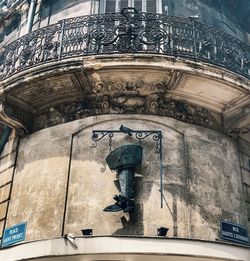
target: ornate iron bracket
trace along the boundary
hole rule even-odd
[[[161,208],[163,208],[163,167],[162,146],[162,131],[156,130],[133,130],[122,125],[121,126],[119,130],[93,130],[92,133],[92,140],[93,142],[91,146],[92,148],[96,148],[97,147],[97,143],[106,137],[107,139],[108,137],[109,150],[111,153],[112,149],[112,142],[115,135],[115,134],[119,134],[123,133],[128,135],[138,140],[139,145],[142,145],[142,141],[150,137],[155,143],[155,153],[159,155],[160,178],[160,191],[159,189],[161,196]]]

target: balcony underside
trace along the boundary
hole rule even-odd
[[[2,82],[3,95],[1,120],[16,128],[22,128],[30,132],[58,124],[93,115],[130,113],[137,114],[152,114],[170,117],[183,121],[222,131],[226,131],[235,134],[248,130],[249,120],[247,114],[240,111],[247,111],[249,106],[249,83],[247,79],[231,72],[208,64],[158,55],[139,55],[129,54],[123,55],[94,56],[74,59],[72,58],[65,61],[53,62],[31,68],[27,71],[21,72],[10,77]]]

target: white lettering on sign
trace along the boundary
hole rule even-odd
[[[232,227],[234,232],[239,232],[239,228],[235,227]]]
[[[24,222],[26,223],[21,223],[12,227],[5,229],[2,241],[1,247],[3,247],[9,245],[25,240],[26,228],[26,224],[28,223]]]
[[[11,229],[9,232],[10,236],[12,234],[14,234],[18,232],[18,228],[14,228],[16,229]]]
[[[234,238],[248,242],[248,238],[237,234],[234,234]]]
[[[4,243],[9,242],[9,241],[19,239],[23,237],[23,233],[18,233],[20,234],[13,235],[8,237],[4,239]]]
[[[233,239],[233,236],[234,238],[233,233],[225,231],[222,231],[222,235],[232,237]]]
[[[240,235],[231,233],[232,232],[222,231],[222,235],[237,239],[242,240],[248,242],[248,238]]]
[[[11,237],[8,237],[4,239],[4,242],[7,242],[11,240]]]

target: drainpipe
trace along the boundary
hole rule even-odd
[[[3,132],[3,133],[0,138],[0,155],[3,150],[8,140],[12,130],[13,129],[8,126],[5,126]]]
[[[28,14],[27,27],[27,33],[30,33],[32,30],[33,23],[35,10],[36,4],[36,0],[31,0],[29,1],[30,3]]]

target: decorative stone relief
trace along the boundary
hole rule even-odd
[[[167,88],[168,90],[168,84],[163,81],[157,82],[145,82],[141,80],[136,82],[132,81],[131,82],[122,80],[117,82],[113,81],[104,81],[95,83],[93,87],[93,92],[97,94],[102,93],[109,94],[107,93],[114,92],[118,92],[116,93],[122,92],[129,93],[133,91],[139,94],[143,94],[147,92],[164,92]]]
[[[152,94],[146,97],[133,94],[127,95],[123,94],[123,95],[112,96],[104,95],[93,95],[89,96],[83,101],[59,105],[52,107],[48,110],[43,112],[35,118],[34,127],[34,131],[59,124],[91,116],[109,114],[147,114],[164,116],[173,118],[185,122],[211,128],[217,130],[222,130],[221,118],[217,114],[213,113],[206,109],[198,106],[182,102],[182,101],[171,100],[159,94]]]

